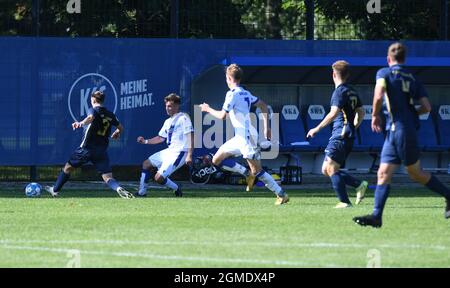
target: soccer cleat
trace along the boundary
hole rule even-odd
[[[445,214],[445,218],[448,219],[450,218],[450,200],[446,200],[446,205]]]
[[[281,205],[286,203],[289,202],[289,198],[287,194],[286,194],[282,197],[281,197],[277,195],[277,198],[275,202],[275,205]]]
[[[44,186],[44,190],[45,190],[53,196],[51,197],[58,197],[59,193],[58,195],[58,192],[55,192],[53,186]]]
[[[356,199],[355,203],[356,205],[360,204],[362,200],[363,200],[365,196],[365,192],[367,191],[368,187],[368,182],[366,181],[362,181],[360,185],[356,188]]]
[[[143,193],[141,194],[140,192],[136,192],[132,194],[136,197],[147,197],[147,193]]]
[[[352,204],[350,203],[340,202],[333,208],[338,209],[347,208],[351,208],[352,206]]]
[[[364,226],[371,226],[375,228],[379,228],[382,226],[382,222],[381,218],[378,218],[371,214],[363,216],[353,218],[353,221],[359,225]]]
[[[253,188],[255,183],[256,177],[255,175],[250,174],[250,175],[246,177],[247,187],[246,186],[246,191],[248,192],[252,191]]]
[[[183,194],[180,188],[178,188],[178,189],[174,191],[176,197],[182,197],[183,195]]]
[[[118,195],[122,198],[126,199],[130,199],[135,198],[132,193],[128,192],[128,191],[121,187],[118,187],[117,190]]]

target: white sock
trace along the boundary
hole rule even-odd
[[[173,190],[177,190],[178,189],[178,185],[173,182],[173,181],[168,178],[166,179],[166,183],[163,185]]]
[[[146,194],[147,190],[146,192],[146,185],[145,181],[146,175],[145,173],[141,173],[140,183],[139,188],[139,194],[144,195],[142,194]]]
[[[248,172],[246,168],[240,164],[238,163],[234,163],[236,164],[232,167],[226,166],[228,165],[223,165],[221,168],[224,170],[241,174],[242,175],[247,176],[248,174]]]
[[[284,194],[282,189],[276,182],[272,177],[272,176],[267,173],[268,172],[263,171],[263,173],[260,172],[258,176],[259,180],[261,180],[269,190],[280,196],[281,196]]]

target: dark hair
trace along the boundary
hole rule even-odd
[[[92,97],[96,99],[98,103],[102,104],[104,102],[105,98],[106,95],[101,91],[96,91],[92,93],[91,97]]]
[[[350,74],[349,69],[350,64],[346,61],[344,60],[341,60],[337,61],[332,64],[332,68],[337,75],[343,80],[346,80]]]
[[[174,93],[171,93],[165,97],[164,100],[166,102],[174,102],[172,103],[176,104],[180,105],[181,101],[181,97]]]
[[[388,56],[393,60],[394,60],[399,63],[404,63],[406,58],[406,46],[399,42],[397,42],[392,44],[391,44],[388,49]]]

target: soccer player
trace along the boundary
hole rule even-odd
[[[262,169],[260,159],[260,152],[257,148],[257,133],[250,121],[250,112],[251,104],[259,107],[263,113],[264,132],[266,140],[271,138],[271,132],[268,123],[268,112],[267,105],[249,92],[239,85],[243,75],[242,69],[237,64],[231,64],[226,69],[226,81],[230,90],[226,95],[222,110],[216,110],[212,108],[206,103],[200,104],[201,110],[210,114],[216,118],[224,120],[228,113],[235,131],[235,136],[222,145],[213,157],[213,164],[220,167],[225,166],[232,171],[242,174],[244,167],[233,160],[228,158],[242,155],[249,165],[251,172],[254,177],[252,183],[247,183],[251,188],[255,178],[259,178],[265,185],[270,190],[275,193],[277,197],[275,205],[285,204],[289,201],[289,197],[270,175]],[[253,134],[250,130],[254,130]]]
[[[346,185],[352,186],[356,189],[357,195],[355,204],[359,204],[362,200],[368,187],[368,182],[359,180],[339,169],[345,166],[345,161],[352,149],[356,134],[356,130],[362,122],[365,114],[359,97],[355,90],[347,84],[349,74],[349,63],[342,60],[332,64],[333,75],[332,73],[335,89],[331,98],[331,106],[330,111],[317,127],[310,129],[307,134],[307,137],[314,137],[320,130],[333,123],[332,135],[325,150],[325,158],[322,167],[322,173],[326,176],[330,177],[333,187],[340,202],[334,208],[347,208],[352,206],[346,190]]]
[[[431,190],[445,197],[447,203],[444,215],[446,219],[450,218],[450,190],[431,174],[422,170],[420,164],[417,140],[417,132],[419,124],[419,115],[431,112],[431,106],[426,91],[423,86],[404,65],[406,58],[406,47],[401,43],[396,42],[390,45],[388,49],[387,61],[389,66],[378,71],[376,77],[376,84],[374,92],[372,119],[372,130],[379,134],[382,130],[380,114],[384,98],[384,110],[387,119],[386,128],[387,132],[381,154],[380,166],[378,172],[378,178],[375,193],[375,200],[373,214],[352,218],[356,223],[363,226],[381,227],[384,207],[389,194],[392,175],[400,164],[404,164],[411,179],[424,185]],[[416,100],[421,105],[417,108],[413,105]]]
[[[141,135],[137,139],[138,143],[151,145],[166,142],[169,147],[152,155],[143,162],[139,190],[134,196],[144,197],[147,195],[146,184],[152,176],[158,184],[165,186],[174,191],[176,197],[183,197],[180,187],[169,178],[174,172],[185,164],[192,165],[192,154],[194,145],[193,128],[190,118],[186,113],[180,112],[180,104],[181,100],[178,95],[172,93],[165,97],[165,105],[166,111],[169,117],[164,123],[157,136],[150,139],[145,139]],[[156,175],[153,173],[157,169]]]
[[[76,149],[62,170],[59,174],[54,186],[46,186],[43,188],[54,197],[57,197],[59,192],[65,183],[69,180],[71,172],[75,169],[89,162],[93,163],[107,185],[112,189],[118,193],[120,197],[128,199],[134,198],[132,194],[121,187],[113,177],[108,155],[107,150],[109,143],[109,136],[115,140],[119,138],[124,129],[113,112],[106,109],[103,105],[106,95],[100,91],[96,91],[90,96],[92,108],[88,109],[88,114],[86,118],[80,122],[76,122],[72,123],[73,130],[83,127],[83,137],[80,147]],[[116,130],[111,134],[111,127],[116,126]]]

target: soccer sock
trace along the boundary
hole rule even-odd
[[[245,176],[248,176],[248,170],[243,166],[232,159],[225,159],[220,163],[219,167],[227,171],[238,173]]]
[[[443,196],[447,199],[450,200],[450,190],[441,182],[433,175],[432,175],[429,181],[425,185],[426,187],[435,192]]]
[[[161,183],[161,184],[169,188],[170,189],[175,190],[175,192],[178,188],[178,185],[174,183],[171,179],[167,178]]]
[[[285,192],[282,189],[276,182],[273,178],[271,178],[273,177],[263,170],[261,170],[256,176],[258,179],[262,181],[269,190],[273,192],[280,197],[284,197],[285,196]]]
[[[346,188],[344,179],[339,172],[337,172],[330,177],[332,184],[333,189],[334,189],[339,200],[341,202],[350,204],[351,203],[348,197],[348,195],[346,191]]]
[[[63,173],[65,172],[61,170],[58,176],[54,186],[53,189],[54,192],[58,192],[69,179],[70,178],[70,174]]]
[[[376,217],[381,219],[383,212],[385,204],[389,195],[390,190],[390,186],[389,184],[386,184],[382,185],[378,185],[376,186],[375,195],[375,199],[373,214]]]
[[[356,188],[361,185],[362,181],[357,179],[343,171],[340,171],[335,174],[339,173],[344,181],[346,185]]]
[[[145,184],[149,182],[150,175],[150,171],[148,170],[143,169],[141,173],[140,183],[139,187],[139,191],[144,191],[146,190],[146,186]]]
[[[112,190],[117,191],[117,190],[120,186],[116,180],[112,178],[110,178],[106,183]]]

